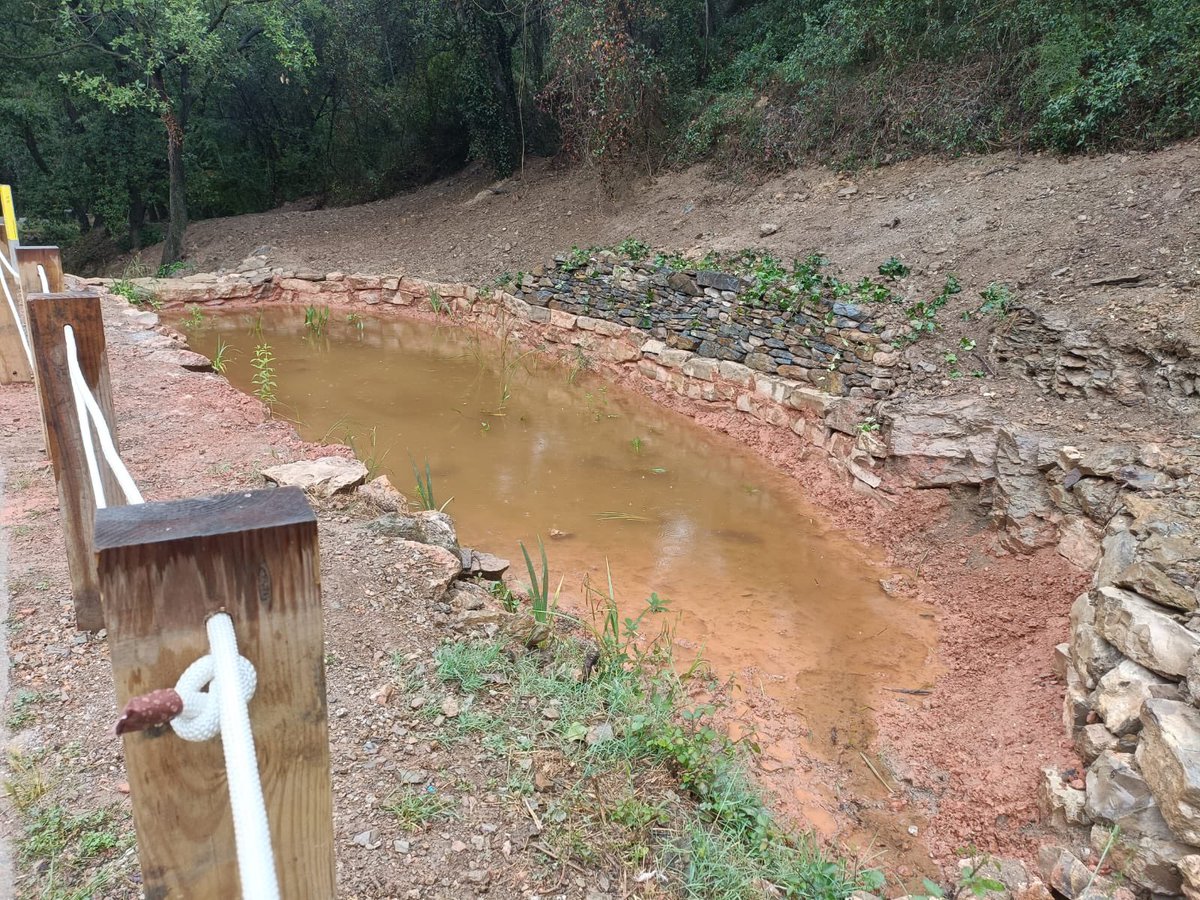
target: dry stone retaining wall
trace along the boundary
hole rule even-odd
[[[526,314],[532,321],[549,322],[548,310],[557,310],[641,329],[670,348],[693,352],[701,358],[740,363],[755,371],[813,385],[832,395],[882,399],[896,385],[894,365],[898,357],[889,341],[895,336],[878,308],[867,305],[814,299],[802,309],[768,309],[747,301],[754,281],[730,273],[700,269],[679,270],[649,262],[631,262],[605,250],[581,263],[563,255],[523,277],[510,296],[529,305]]]

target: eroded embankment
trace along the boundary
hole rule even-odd
[[[1053,646],[1068,636],[1070,603],[1095,570],[1102,538],[1114,544],[1144,546],[1137,586],[1128,573],[1111,575],[1142,591],[1139,610],[1177,639],[1187,626],[1159,604],[1164,579],[1194,596],[1195,580],[1180,541],[1167,556],[1137,538],[1182,529],[1196,461],[1181,442],[1138,440],[1145,429],[1128,428],[1128,445],[1113,449],[1107,441],[1066,429],[985,389],[964,396],[893,398],[880,403],[873,396],[833,396],[810,378],[805,382],[772,372],[667,345],[621,317],[572,314],[552,290],[544,308],[512,294],[485,297],[469,285],[437,285],[411,278],[273,273],[249,261],[245,276],[168,284],[165,296],[174,302],[221,303],[273,300],[322,304],[358,303],[407,315],[431,315],[431,303],[460,321],[491,330],[520,331],[524,340],[607,369],[612,376],[747,442],[806,484],[840,521],[886,546],[912,572],[890,587],[915,592],[940,608],[944,673],[930,697],[896,696],[880,707],[880,743],[893,772],[908,783],[907,796],[893,803],[921,805],[929,818],[930,847],[943,859],[968,839],[987,850],[1027,855],[1049,838],[1034,800],[1043,766],[1070,780],[1077,758],[1062,723],[1062,686],[1053,673]],[[1114,380],[1113,353],[1100,340],[1092,353],[1077,354],[1088,343],[1074,337],[1050,366],[1090,373],[1050,380],[1059,393],[1138,386],[1149,394],[1164,380],[1170,392],[1189,393],[1195,386],[1158,374],[1136,372],[1136,359]],[[1071,808],[1072,824],[1096,820],[1101,830],[1055,838],[1087,859],[1087,841],[1107,841],[1103,825],[1123,820],[1123,869],[1134,883],[1163,890],[1156,867],[1138,864],[1157,848],[1148,846],[1120,809],[1097,808],[1080,815],[1085,800],[1068,789],[1050,798],[1051,808]],[[1121,613],[1104,614],[1101,638],[1136,661],[1142,628],[1120,630]],[[1166,521],[1151,528],[1120,512],[1135,505],[1148,498]],[[1162,778],[1138,802],[1169,805],[1172,787]],[[615,281],[640,277],[598,259],[590,262]],[[873,333],[850,315],[822,326]],[[872,347],[871,365],[882,366],[892,348]],[[1061,889],[1070,877],[1070,864],[1054,870]],[[1095,576],[1097,592],[1105,588],[1105,566]],[[832,367],[859,365],[843,354]],[[850,476],[844,481],[828,478],[830,468]],[[1093,724],[1108,723],[1100,709]],[[921,492],[932,486],[959,490]]]

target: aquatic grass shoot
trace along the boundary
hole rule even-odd
[[[215,351],[211,360],[214,371],[220,374],[224,374],[227,368],[229,355],[234,351],[224,339],[218,336]]]
[[[540,624],[547,624],[557,607],[562,585],[562,578],[552,598],[549,589],[548,559],[543,541],[539,535],[538,542],[541,560],[541,579],[537,575],[532,558],[523,542],[518,542],[526,563],[530,581],[530,597],[532,604],[533,618]]]
[[[416,488],[422,509],[443,511],[454,498],[450,497],[439,507],[435,498],[430,465],[426,457],[423,474],[410,454],[410,462],[412,466],[416,482]]]
[[[266,404],[270,405],[277,402],[275,372],[276,359],[269,344],[263,343],[256,346],[254,356],[251,365],[256,370],[251,382],[255,385],[255,395]]]
[[[306,306],[304,322],[305,326],[314,337],[321,337],[325,332],[328,324],[330,313],[327,307],[310,306]]]

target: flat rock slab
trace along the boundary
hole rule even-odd
[[[200,354],[190,350],[176,349],[178,350],[158,350],[153,355],[154,359],[166,363],[178,366],[191,371],[212,371],[212,361]]]
[[[425,510],[410,514],[391,514],[382,516],[367,525],[368,530],[374,533],[440,547],[454,554],[459,559],[461,572],[462,563],[461,554],[453,521],[447,514],[434,510]]]
[[[311,460],[302,460],[265,469],[260,473],[268,482],[283,486],[296,486],[316,495],[326,497],[350,491],[364,482],[368,474],[366,466],[356,460],[330,456]]]

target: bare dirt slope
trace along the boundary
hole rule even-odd
[[[698,168],[630,181],[623,196],[607,197],[589,173],[535,160],[523,176],[493,185],[478,168],[407,194],[361,206],[316,210],[286,208],[262,214],[195,223],[186,244],[188,259],[200,272],[235,265],[260,246],[271,247],[272,262],[326,270],[407,272],[428,277],[488,280],[503,272],[527,269],[572,246],[611,244],[632,236],[661,248],[730,250],[760,245],[787,257],[820,250],[849,272],[872,273],[881,261],[895,255],[917,270],[954,270],[965,283],[1003,280],[1061,295],[1104,295],[1108,287],[1091,283],[1111,276],[1141,275],[1140,287],[1188,288],[1200,278],[1200,142],[1193,141],[1159,152],[1071,158],[1011,153],[946,161],[918,160],[848,176],[815,167],[794,170],[761,184],[732,183]],[[1200,309],[1179,309],[1181,324],[1198,325]],[[779,225],[777,233],[760,238],[761,224]]]

